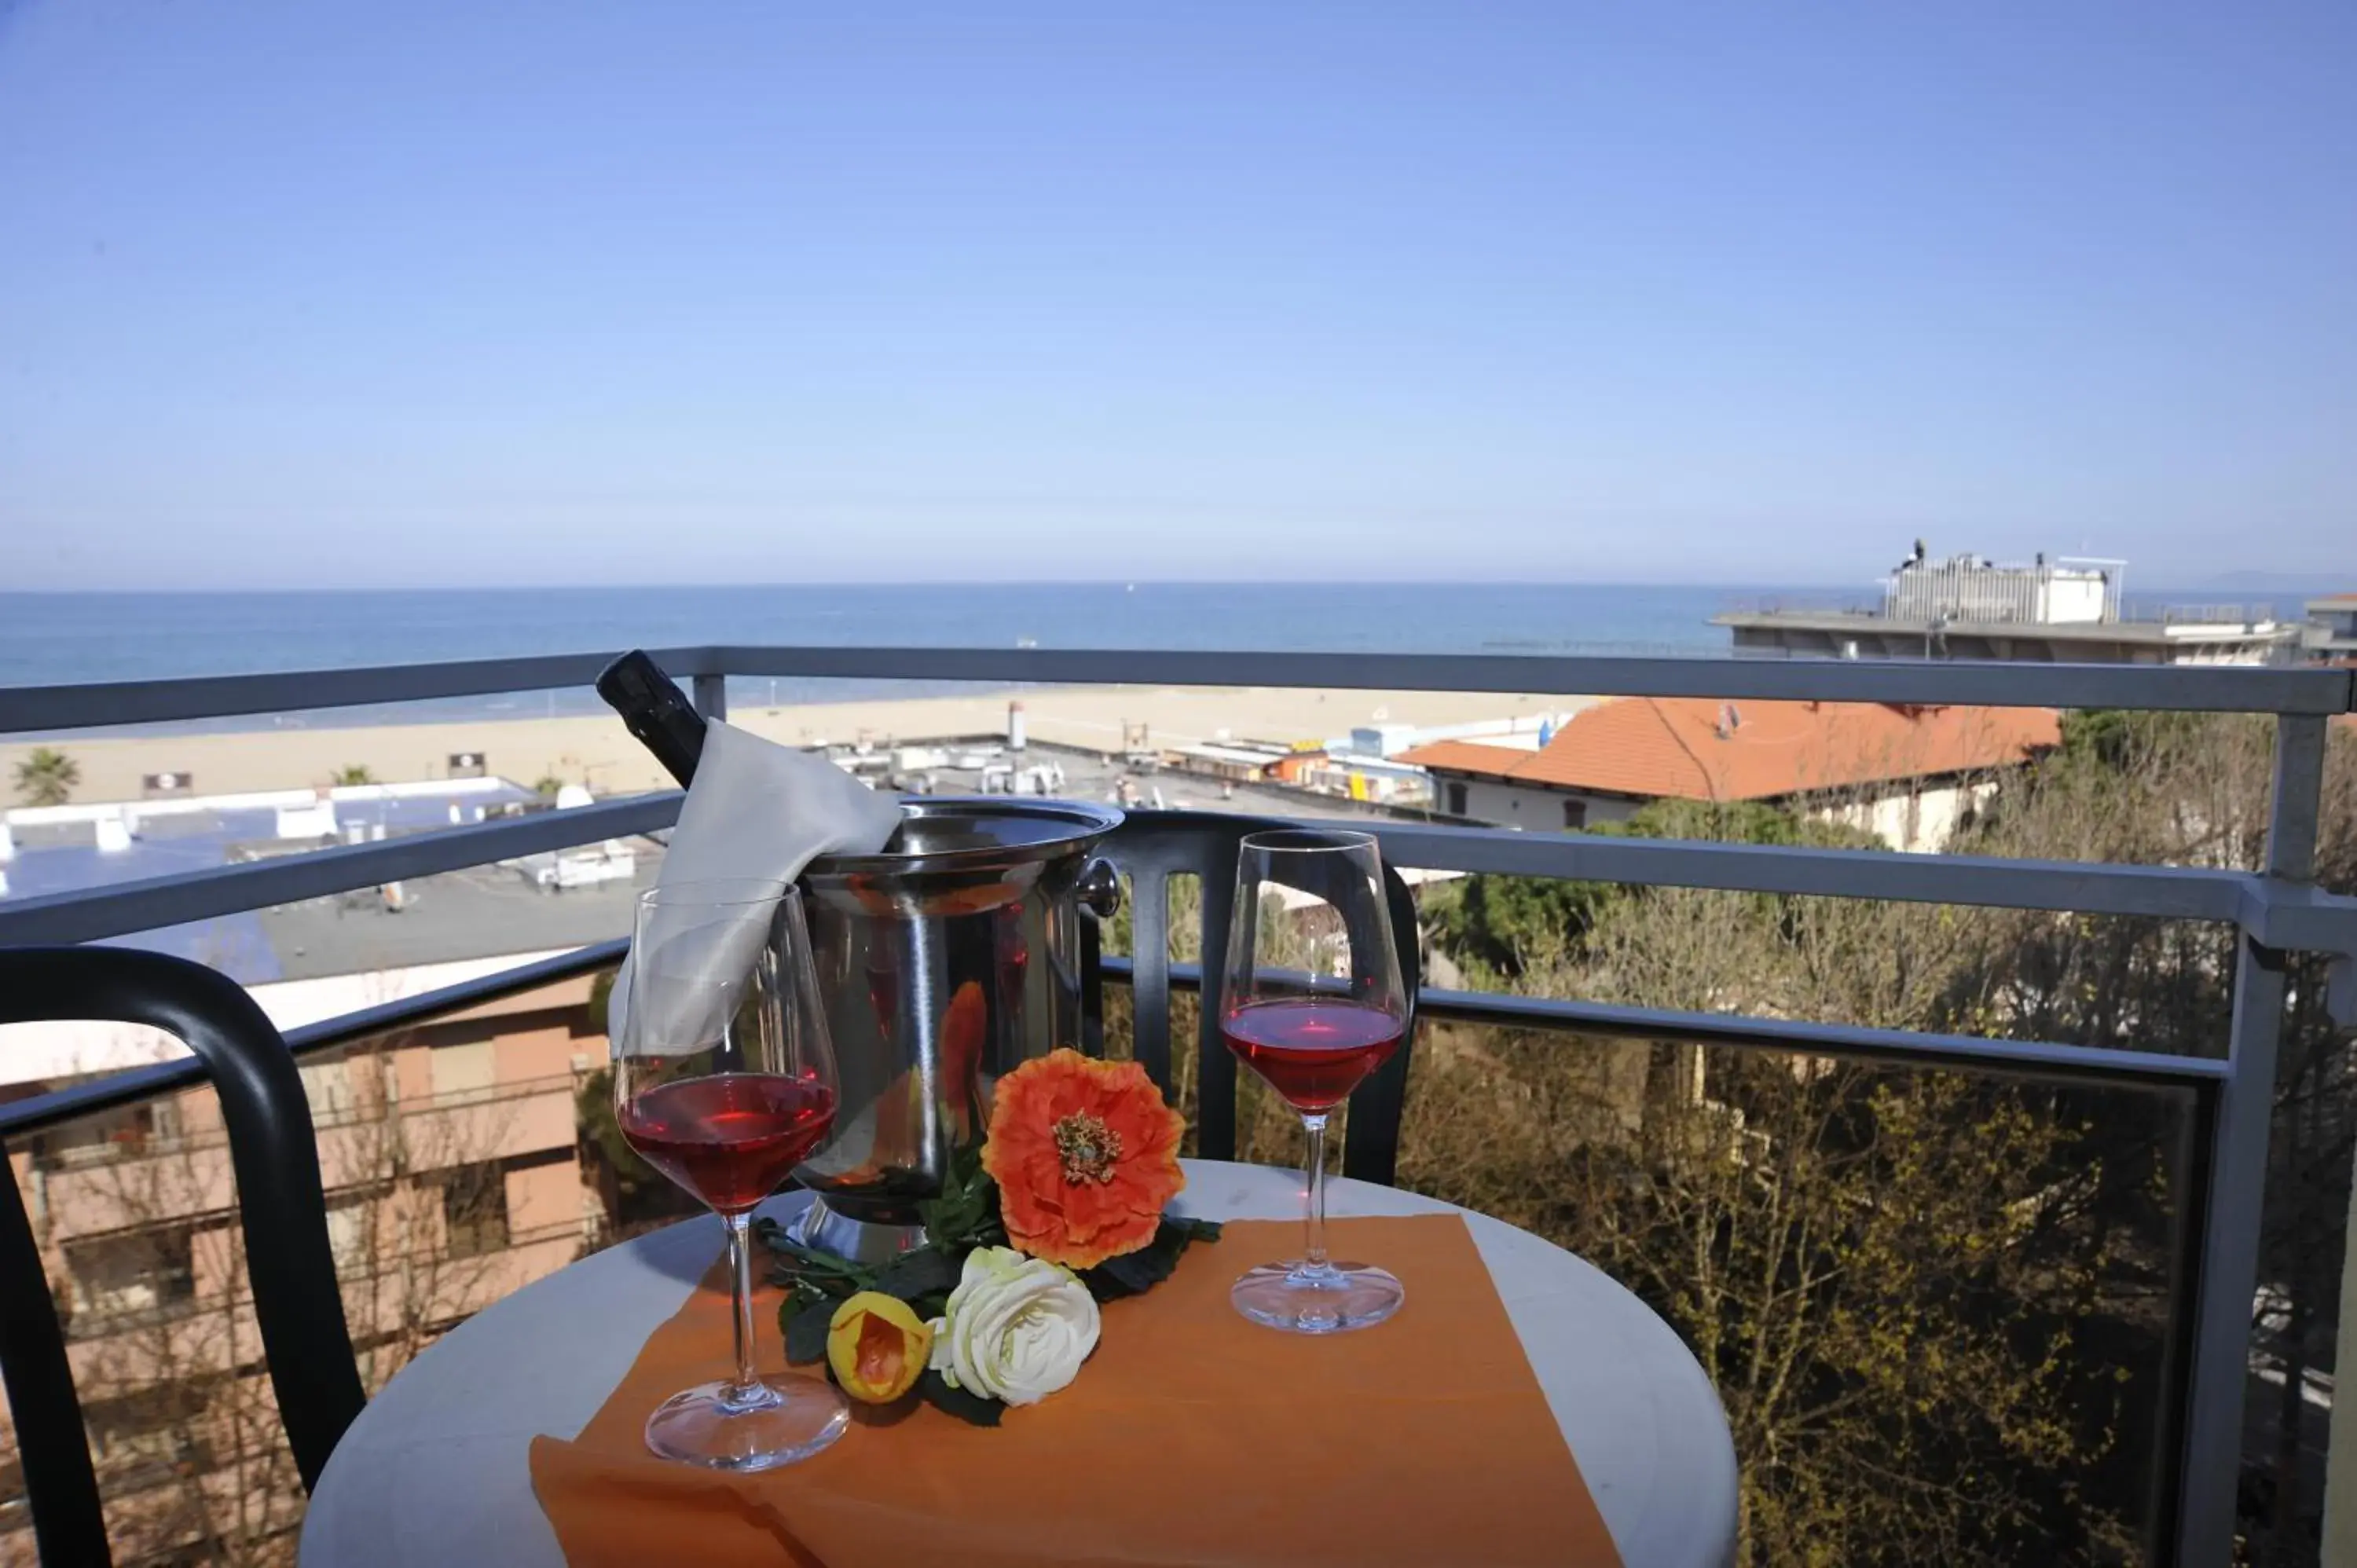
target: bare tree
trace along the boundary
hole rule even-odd
[[[136,1114],[96,1137],[52,1137],[43,1227],[103,1487],[117,1562],[202,1562],[237,1568],[291,1564],[305,1498],[285,1444],[255,1326],[225,1147],[209,1090]],[[373,1391],[496,1287],[507,1212],[498,1158],[500,1105],[492,1093],[406,1099],[392,1091],[398,1036],[335,1063],[306,1064],[329,1198],[329,1230],[364,1382]]]
[[[1403,1155],[1403,1182],[1520,1222],[1589,1258],[1643,1295],[1680,1331],[1719,1387],[1741,1457],[1740,1561],[1746,1563],[2012,1561],[2027,1544],[2055,1545],[2052,1486],[2112,1446],[2111,1419],[2075,1434],[2070,1407],[2071,1319],[2092,1290],[2083,1236],[2055,1237],[2040,1220],[2058,1203],[2072,1127],[2033,1099],[1946,1074],[1867,1069],[1796,1055],[1447,1028],[1419,1058]],[[1620,903],[1597,930],[1587,993],[1695,1009],[1823,1013],[1854,1006],[1886,1018],[1928,990],[1887,909],[1800,919],[1733,896],[1667,890]],[[2077,1530],[2108,1553],[2131,1539],[2122,1520],[2080,1509]]]
[[[2168,1294],[2168,1247],[2185,1178],[2171,1161],[2181,1108],[2166,1096],[2040,1090],[1982,1077],[1859,1069],[1801,1056],[1446,1029],[1431,1031],[1412,1084],[1403,1179],[1526,1224],[1593,1258],[1646,1295],[1684,1334],[1717,1380],[1738,1441],[1747,1563],[2133,1560],[2153,1466],[2150,1412]],[[1433,899],[1433,929],[1470,972],[1536,993],[1882,1026],[2076,1041],[2113,1048],[2217,1054],[2228,1032],[2233,933],[2179,922],[1473,879]],[[2073,714],[2057,755],[1978,795],[1952,847],[1988,854],[2244,867],[2263,864],[2271,731],[2262,720]],[[2262,1344],[2282,1367],[2250,1536],[2270,1563],[2313,1559],[2312,1422],[2303,1412],[2304,1372],[2328,1352],[2347,1200],[2352,1096],[2348,1041],[2322,1026],[2319,987],[2302,967],[2291,989],[2267,1219]],[[2342,739],[2331,756],[2320,878],[2348,888],[2357,851],[2353,748]],[[1825,831],[1803,821],[1745,822],[1724,808],[1656,810],[1636,831],[1791,842]]]

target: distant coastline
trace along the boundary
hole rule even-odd
[[[1455,652],[1709,654],[1726,642],[1707,621],[1729,591],[1706,588],[1607,589],[1517,585],[1164,585],[1147,584],[752,587],[204,594],[0,594],[0,686],[49,685],[542,655],[702,643]],[[607,715],[592,692],[577,688],[147,726],[144,734],[244,733]],[[760,679],[731,681],[732,709],[973,694],[966,683]]]
[[[1362,651],[1705,657],[1726,652],[1729,640],[1709,618],[1732,607],[1871,601],[1879,589],[1863,578],[1856,585],[1745,587],[1517,584],[1099,584],[840,585],[199,593],[0,593],[0,686],[38,686],[510,657],[707,643]],[[115,729],[105,734],[280,733],[606,716],[593,693],[576,688]],[[729,682],[733,710],[977,694],[971,683],[739,679]],[[2131,615],[2185,600],[2240,596],[2295,618],[2307,593],[2231,592],[2214,584],[2195,590],[2136,589],[2127,596]]]
[[[137,800],[145,776],[182,774],[203,794],[324,786],[347,768],[365,768],[375,780],[404,782],[447,777],[455,755],[477,754],[490,772],[529,788],[545,777],[587,786],[600,797],[671,788],[672,782],[617,717],[599,714],[203,734],[131,734],[122,730],[72,732],[48,742],[73,757],[81,777],[72,797],[78,802]],[[1233,738],[1290,743],[1342,736],[1357,725],[1385,721],[1426,725],[1534,715],[1581,705],[1575,697],[1549,694],[1102,686],[1033,689],[1022,694],[1031,740],[1110,755],[1123,750],[1126,725],[1146,724],[1157,747]],[[1004,735],[1008,717],[1005,693],[731,709],[732,723],[786,745],[889,743]],[[33,736],[0,736],[0,784],[37,743]]]

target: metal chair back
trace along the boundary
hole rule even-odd
[[[1311,824],[1220,812],[1183,811],[1135,811],[1102,843],[1102,851],[1130,880],[1134,1053],[1167,1096],[1172,1094],[1168,888],[1171,875],[1193,875],[1200,885],[1200,1004],[1199,1021],[1197,1148],[1205,1158],[1232,1159],[1236,1150],[1236,1064],[1219,1034],[1223,963],[1232,912],[1239,843],[1248,833]],[[1349,1101],[1344,1136],[1344,1174],[1389,1186],[1395,1178],[1399,1133],[1415,1033],[1414,1000],[1421,975],[1418,932],[1413,899],[1395,869],[1386,865],[1384,877],[1393,936],[1411,1005],[1406,1042]],[[1103,976],[1092,973],[1089,989],[1094,996]]]
[[[177,958],[126,948],[0,949],[0,1024],[99,1020],[150,1026],[181,1039],[204,1064],[217,1090],[232,1165],[255,1316],[283,1425],[306,1488],[315,1485],[332,1450],[365,1402],[334,1269],[310,1112],[296,1066],[282,1036],[242,988],[216,971]],[[12,1165],[0,1163],[0,1358],[42,1562],[102,1563],[110,1561],[98,1488],[64,1337]]]

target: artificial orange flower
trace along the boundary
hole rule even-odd
[[[1143,1247],[1154,1238],[1165,1206],[1186,1184],[1177,1158],[1184,1126],[1139,1063],[1095,1061],[1069,1047],[1022,1065],[998,1079],[982,1161],[1000,1192],[1002,1218],[1013,1246],[1033,1256],[1079,1270]]]

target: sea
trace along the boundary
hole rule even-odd
[[[1878,585],[1825,588],[1534,584],[1115,584],[843,585],[188,593],[0,593],[0,687],[124,682],[708,644],[1480,653],[1700,657],[1726,653],[1729,637],[1710,618],[1731,609],[1860,607],[1879,602]],[[188,723],[157,729],[239,729],[603,714],[595,693],[585,688]],[[748,678],[731,680],[731,706],[920,695],[962,689],[947,682]],[[2298,595],[2276,607],[2297,618]]]

